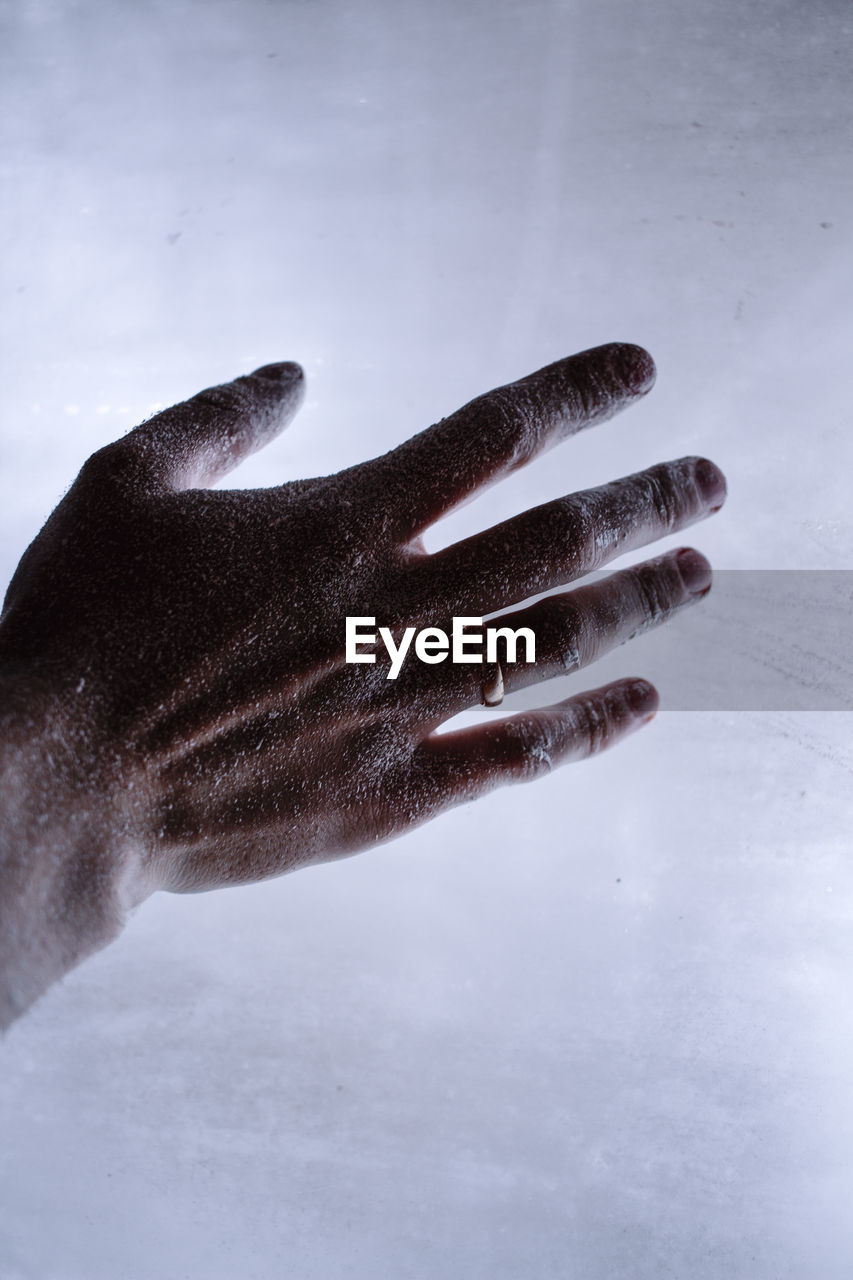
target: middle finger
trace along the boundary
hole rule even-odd
[[[717,511],[726,497],[726,483],[722,472],[706,458],[689,457],[658,465],[619,480],[546,503],[427,557],[417,572],[423,575],[422,596],[434,614],[481,616],[576,579],[623,554],[683,528]]]

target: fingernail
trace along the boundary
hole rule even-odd
[[[653,359],[645,349],[637,345],[620,343],[615,345],[619,376],[631,393],[639,395],[649,392],[656,381],[656,368]]]
[[[701,596],[706,594],[710,589],[712,578],[711,566],[705,557],[692,548],[685,548],[678,551],[676,555],[676,562],[680,576],[686,590],[693,596]]]
[[[294,362],[271,363],[253,371],[252,377],[283,382],[301,381],[304,376],[301,366]]]
[[[695,479],[700,492],[712,511],[716,511],[722,506],[726,496],[727,490],[725,477],[716,465],[707,459],[699,458],[695,466]]]
[[[626,693],[626,699],[631,710],[638,718],[650,719],[658,709],[659,701],[659,696],[656,689],[648,682],[644,680],[635,680],[629,687]]]

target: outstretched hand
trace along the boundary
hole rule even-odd
[[[0,960],[10,971],[10,1016],[69,966],[117,933],[126,908],[159,888],[186,891],[260,879],[374,844],[505,782],[525,779],[614,743],[653,715],[658,695],[644,680],[624,680],[548,707],[437,735],[443,721],[481,701],[484,673],[478,664],[407,662],[391,681],[383,648],[372,665],[344,662],[345,618],[370,615],[397,635],[407,626],[449,628],[452,617],[498,614],[712,513],[725,499],[725,481],[714,464],[689,457],[544,504],[432,555],[420,543],[423,530],[461,501],[573,433],[608,418],[651,389],[655,366],[642,349],[615,343],[582,353],[480,397],[386,455],[333,475],[250,492],[208,488],[287,425],[302,400],[303,374],[294,364],[271,365],[170,408],[94,455],[24,556],[9,588],[0,624],[1,770],[17,794],[0,835],[0,872],[8,892],[0,916]],[[536,661],[502,664],[507,691],[581,667],[705,593],[711,570],[698,552],[682,549],[511,613],[511,621],[536,633]],[[32,915],[39,909],[48,937],[33,943]]]

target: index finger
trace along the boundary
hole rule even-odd
[[[479,489],[529,462],[537,454],[584,428],[606,420],[648,392],[654,384],[656,366],[646,350],[631,344],[613,343],[591,349],[549,365],[526,377],[486,393],[378,460],[385,488],[386,510],[398,534],[406,541]]]

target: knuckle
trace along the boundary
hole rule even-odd
[[[86,486],[116,485],[125,481],[131,477],[135,469],[135,453],[129,436],[108,444],[99,449],[88,458],[81,469],[80,478]]]
[[[395,826],[395,814],[405,813],[411,808],[408,797],[412,786],[412,745],[394,725],[377,719],[371,724],[362,726],[350,733],[329,757],[333,769],[349,779],[348,812],[358,815],[361,828],[373,839],[383,839]]]
[[[361,779],[361,785],[368,790],[373,786],[381,785],[381,780],[391,771],[397,771],[410,754],[410,744],[401,733],[396,723],[384,717],[358,729],[347,745],[346,755],[348,764],[352,767],[354,774]]]
[[[534,780],[551,772],[553,765],[553,752],[550,734],[545,723],[540,717],[527,716],[522,719],[507,724],[505,733],[506,755],[506,766],[518,781]]]
[[[573,363],[570,369],[564,367],[557,377],[552,370],[545,374],[534,375],[526,385],[538,419],[545,428],[562,427],[567,430],[597,419],[601,412],[600,394],[591,371],[582,364]]]
[[[236,382],[204,389],[187,402],[187,407],[194,411],[202,411],[207,415],[212,411],[219,416],[236,419],[244,414],[250,403],[250,397],[245,388]]]
[[[560,661],[567,672],[575,671],[582,663],[581,653],[585,628],[582,613],[576,603],[569,598],[556,597],[543,602],[535,608],[533,629],[537,637],[538,652]]]
[[[639,624],[634,634],[653,627],[666,620],[672,612],[675,604],[675,584],[660,565],[653,568],[638,569],[629,571],[635,609]]]
[[[524,465],[535,455],[540,434],[537,428],[538,415],[534,397],[518,383],[510,387],[501,387],[486,393],[476,401],[476,419],[478,424],[487,430],[494,450],[505,457],[507,470],[512,471]]]
[[[603,749],[609,742],[611,730],[610,720],[605,702],[597,699],[580,697],[573,702],[572,709],[573,720],[572,733],[577,750],[584,755],[594,755]]]
[[[607,398],[602,393],[602,388],[595,381],[591,371],[587,366],[580,366],[565,389],[566,407],[566,415],[571,422],[576,424],[596,421],[601,415],[603,404]]]
[[[545,427],[560,427],[568,431],[584,423],[595,421],[601,415],[601,391],[594,371],[582,357],[569,357],[568,359],[546,367],[515,385],[524,387],[529,395],[539,419]]]
[[[499,387],[484,394],[481,401],[482,409],[492,421],[505,424],[512,429],[522,426],[528,421],[531,415],[530,397],[516,386],[511,387]]]
[[[555,527],[553,531],[555,536],[559,535],[574,552],[588,556],[592,547],[600,544],[607,531],[601,521],[597,519],[594,502],[586,500],[581,494],[572,494],[555,503]]]
[[[674,527],[683,515],[687,504],[683,482],[678,472],[667,464],[649,469],[645,476],[648,501],[655,512],[662,527],[668,530]]]

